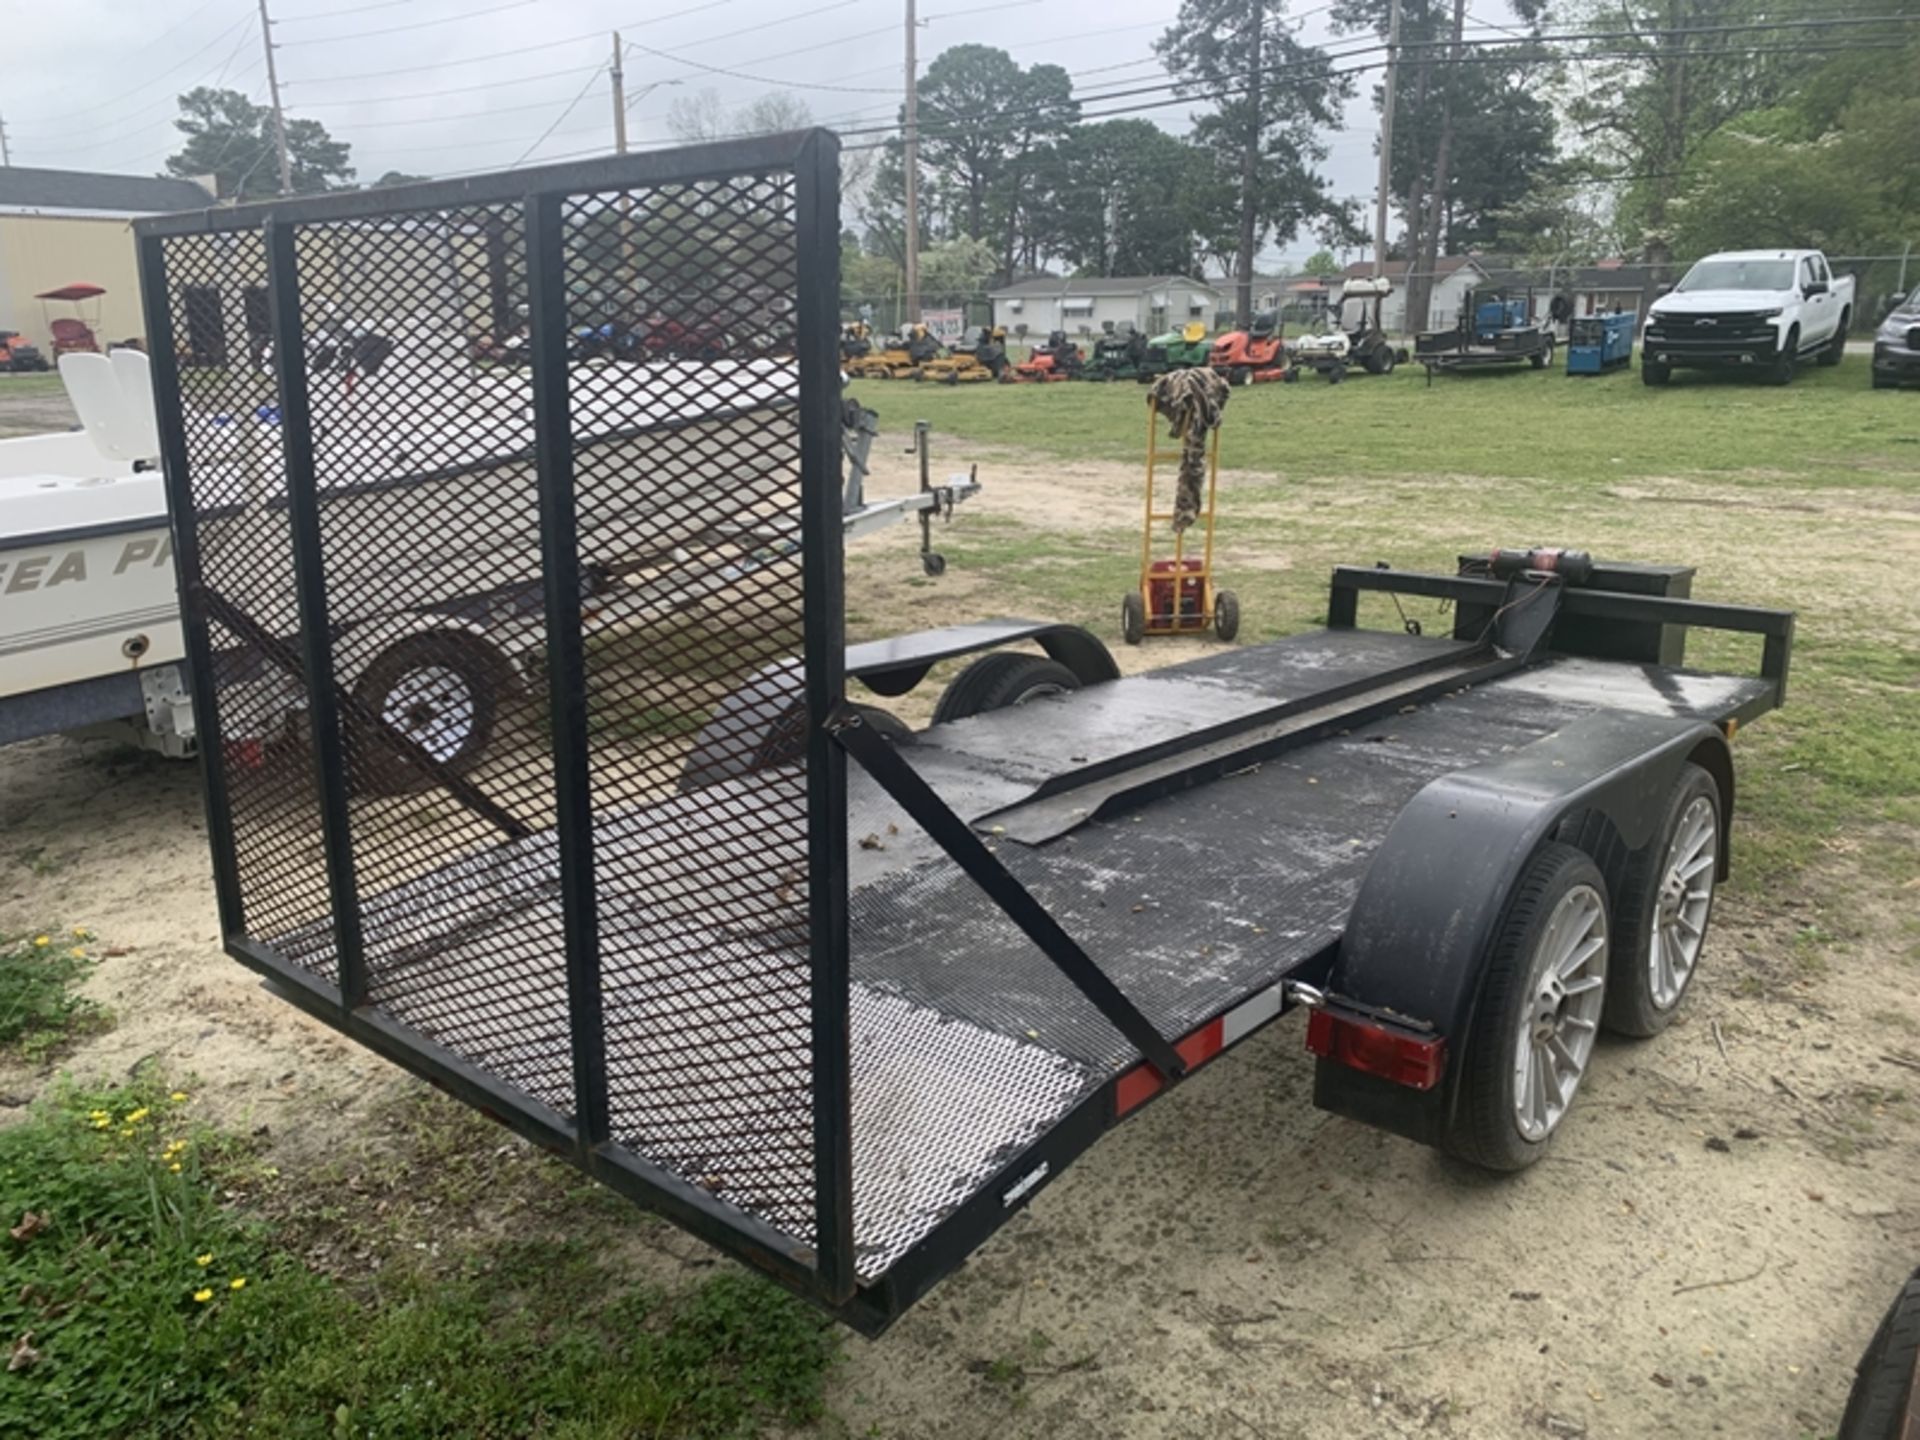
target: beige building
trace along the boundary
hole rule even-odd
[[[35,295],[76,283],[100,285],[107,293],[87,305],[86,319],[98,308],[97,338],[101,345],[144,335],[134,240],[129,221],[138,216],[198,208],[214,203],[210,191],[194,181],[8,166],[0,168],[0,329],[17,330],[51,358],[52,348],[45,306]],[[52,305],[53,318],[74,315],[72,306]]]

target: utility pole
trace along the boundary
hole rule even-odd
[[[281,100],[274,54],[275,47],[271,39],[271,23],[266,0],[259,0],[262,36],[275,130],[281,195],[291,194],[293,188],[284,114]]]
[[[1239,251],[1236,267],[1237,288],[1235,314],[1236,327],[1244,331],[1251,326],[1253,310],[1253,286],[1259,231],[1254,194],[1261,163],[1260,147],[1264,125],[1262,110],[1262,74],[1264,27],[1267,14],[1267,0],[1251,0],[1248,6],[1249,40],[1248,78],[1245,99],[1248,126],[1241,157]]]
[[[11,168],[10,154],[6,133],[4,117],[0,117],[0,168]]]
[[[1375,253],[1372,276],[1379,278],[1384,274],[1388,245],[1388,219],[1393,133],[1396,102],[1399,47],[1402,13],[1402,0],[1391,1],[1380,137],[1380,150],[1375,225]]]
[[[623,46],[619,32],[615,30],[612,34],[612,49],[611,78],[615,144],[616,153],[625,155],[628,151],[628,144],[623,62]]]
[[[916,0],[906,0],[904,165],[905,191],[904,314],[901,329],[917,323],[920,313],[919,276],[919,231],[917,157],[918,151],[917,114]]]

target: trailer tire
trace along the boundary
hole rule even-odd
[[[1907,1281],[1887,1310],[1856,1367],[1856,1374],[1835,1440],[1898,1440],[1903,1432],[1920,1351],[1920,1271]]]
[[[1138,590],[1128,592],[1122,599],[1122,637],[1126,644],[1137,645],[1143,641],[1146,630],[1146,613],[1144,601]]]
[[[1531,368],[1540,369],[1550,368],[1553,362],[1555,353],[1555,344],[1549,337],[1543,351],[1537,352],[1528,357]]]
[[[1214,625],[1218,639],[1223,642],[1231,642],[1236,638],[1240,624],[1240,609],[1236,595],[1231,590],[1221,589],[1214,594]]]
[[[1614,1033],[1637,1038],[1651,1037],[1670,1025],[1699,965],[1710,920],[1723,827],[1721,794],[1713,778],[1700,766],[1687,764],[1668,797],[1654,839],[1626,863],[1614,909],[1614,943],[1607,984],[1604,1023]],[[1675,916],[1699,927],[1691,943]],[[1701,881],[1697,900],[1686,900],[1689,881]],[[1688,877],[1683,872],[1705,860],[1705,868]]]
[[[997,651],[973,661],[945,688],[934,710],[933,723],[940,724],[1024,704],[1035,699],[1080,690],[1081,679],[1065,665],[1047,657],[1014,651]]]
[[[1572,1103],[1592,1055],[1605,989],[1609,911],[1605,879],[1591,858],[1575,847],[1555,842],[1543,845],[1523,869],[1489,952],[1456,1098],[1442,1145],[1453,1156],[1492,1171],[1511,1172],[1526,1168],[1544,1155]],[[1570,1087],[1563,1089],[1554,1044],[1575,1063]],[[1560,988],[1569,977],[1580,987],[1568,993]],[[1549,1070],[1557,1111],[1547,1091]],[[1572,1040],[1560,1038],[1577,1021]]]
[[[356,791],[374,795],[397,795],[425,789],[434,783],[431,775],[389,738],[388,726],[412,739],[445,769],[459,775],[474,766],[492,740],[503,696],[512,686],[512,668],[496,649],[474,637],[444,632],[408,635],[374,657],[354,685],[355,711],[343,717],[349,773]]]

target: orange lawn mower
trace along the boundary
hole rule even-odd
[[[1044,345],[1034,347],[1027,360],[1003,370],[1000,377],[1003,383],[1017,384],[1058,382],[1076,378],[1084,367],[1086,357],[1079,347],[1071,342],[1064,331],[1053,331]]]
[[[1232,385],[1293,381],[1298,376],[1290,364],[1272,311],[1255,315],[1248,329],[1230,331],[1214,341],[1208,364]]]
[[[1195,368],[1170,372],[1154,379],[1150,390],[1145,509],[1138,584],[1122,601],[1122,636],[1128,644],[1139,644],[1145,637],[1202,633],[1211,628],[1224,643],[1235,639],[1241,615],[1235,593],[1214,585],[1213,550],[1220,422],[1230,393],[1225,379],[1210,369]],[[1165,461],[1178,465],[1172,509],[1156,510],[1156,466]],[[1170,524],[1173,535],[1172,555],[1155,556],[1156,524]],[[1159,422],[1166,418],[1172,438],[1181,441],[1178,451],[1160,448]],[[1188,535],[1198,526],[1201,530],[1197,555]]]

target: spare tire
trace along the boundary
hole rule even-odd
[[[1046,657],[1020,652],[999,650],[972,662],[947,686],[934,710],[933,723],[940,724],[1022,704],[1051,695],[1067,694],[1082,688],[1080,678],[1065,665]]]

